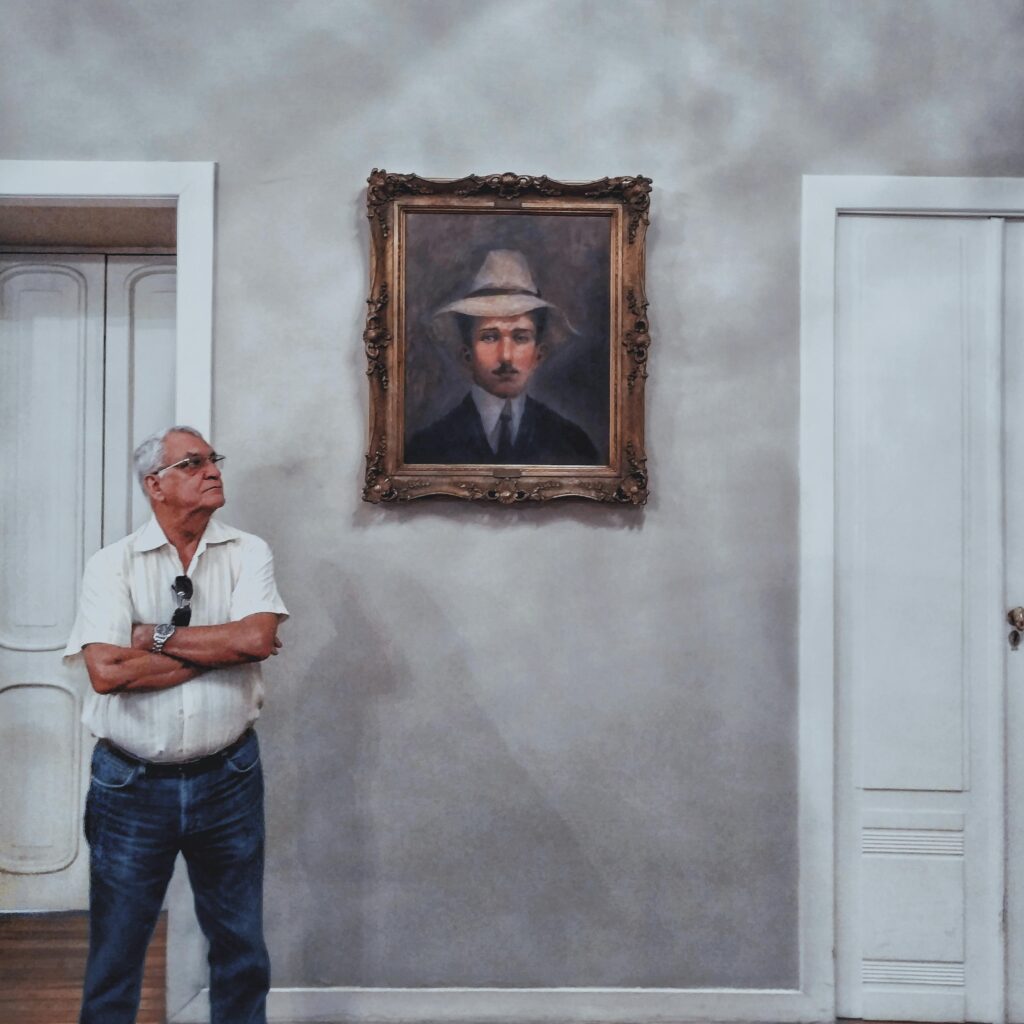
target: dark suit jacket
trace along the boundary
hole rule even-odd
[[[598,453],[588,436],[578,425],[559,415],[542,403],[527,396],[518,432],[508,464],[545,465],[595,465],[599,463]],[[498,461],[487,440],[479,414],[471,395],[467,393],[462,402],[436,421],[415,434],[406,446],[405,463],[473,463],[494,464]]]

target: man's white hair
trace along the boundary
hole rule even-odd
[[[187,425],[175,425],[153,433],[139,444],[134,451],[133,456],[134,469],[140,486],[145,494],[144,480],[147,476],[154,473],[161,468],[166,458],[165,443],[167,437],[173,433],[187,433],[203,440],[203,434],[195,428]]]

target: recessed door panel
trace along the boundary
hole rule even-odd
[[[105,457],[107,490],[105,495],[104,534],[105,544],[140,526],[150,516],[149,504],[133,477],[132,452],[141,441],[154,432],[175,422],[176,351],[175,315],[176,305],[176,265],[174,256],[111,256],[108,260],[107,294],[106,409],[106,432]]]
[[[65,686],[31,682],[0,687],[0,743],[5,765],[17,765],[17,770],[0,772],[0,870],[15,874],[40,874],[60,871],[70,866],[78,854],[80,829],[80,706],[77,694]]]

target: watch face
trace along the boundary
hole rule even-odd
[[[165,642],[175,632],[175,628],[173,625],[165,624],[160,624],[154,630],[154,642]]]

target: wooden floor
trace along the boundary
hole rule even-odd
[[[0,915],[0,1024],[73,1024],[77,1022],[87,953],[88,919],[84,912]],[[147,954],[138,1024],[166,1024],[166,914],[162,914]]]
[[[0,914],[0,1024],[77,1024],[87,949],[88,921],[84,911],[47,914]],[[161,917],[147,954],[142,996],[137,1024],[166,1024],[166,965],[167,923],[165,912]],[[842,1018],[835,1024],[896,1024],[883,1021],[866,1021]]]

